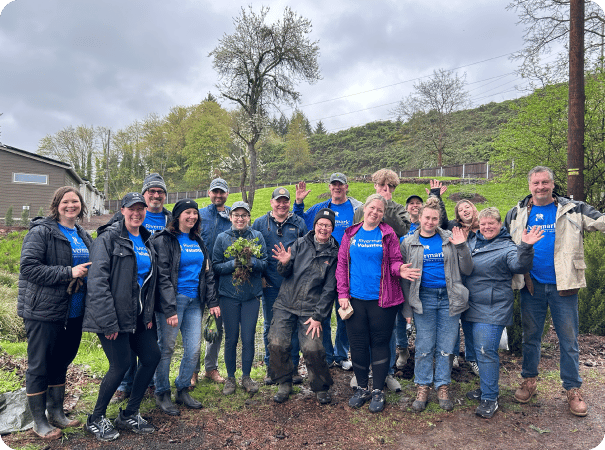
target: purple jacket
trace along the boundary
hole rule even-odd
[[[380,222],[379,227],[382,233],[383,256],[381,270],[381,276],[378,305],[384,308],[402,304],[404,299],[400,284],[400,279],[399,270],[403,262],[398,239],[393,229],[388,225]],[[349,281],[350,241],[364,223],[358,223],[346,229],[339,249],[336,273],[338,298],[350,298],[350,288]]]

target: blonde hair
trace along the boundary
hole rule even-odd
[[[501,217],[499,210],[495,207],[489,207],[484,209],[478,213],[478,220],[480,220],[483,218],[491,218],[499,222],[502,222]]]
[[[426,209],[430,209],[435,210],[439,213],[439,217],[440,221],[442,218],[442,214],[443,214],[439,199],[436,197],[429,197],[427,200],[419,210],[419,216],[422,216],[423,212]]]
[[[375,193],[368,196],[365,202],[364,207],[368,205],[373,201],[378,200],[382,202],[385,209],[385,211],[387,207],[387,203],[386,199],[379,194]]]
[[[397,187],[400,183],[400,179],[394,171],[389,169],[381,169],[377,171],[372,175],[372,180],[374,184],[386,184],[393,187]]]

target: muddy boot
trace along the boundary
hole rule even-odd
[[[524,379],[520,387],[516,391],[514,395],[515,400],[521,403],[526,403],[530,401],[532,396],[535,394],[537,386],[537,377],[530,377]]]
[[[303,381],[303,377],[300,375],[298,367],[296,367],[292,374],[292,383],[295,384],[301,384]]]
[[[176,405],[172,402],[171,397],[171,390],[158,394],[154,394],[156,406],[162,411],[167,414],[172,416],[176,416],[180,415],[180,411]]]
[[[440,407],[445,410],[449,411],[453,410],[453,403],[449,396],[449,384],[439,386],[437,394]]]
[[[417,385],[417,395],[416,400],[412,403],[412,408],[415,412],[419,412],[423,411],[426,407],[428,400],[428,396],[430,387],[425,385]]]
[[[289,396],[292,391],[292,383],[290,382],[283,382],[285,383],[280,383],[279,386],[277,393],[274,395],[273,400],[278,403],[282,403],[286,401],[289,397]]]
[[[202,409],[202,403],[201,403],[190,396],[187,388],[181,390],[177,390],[175,398],[175,402],[178,404],[183,404],[187,407],[193,409]]]
[[[53,425],[61,428],[78,426],[81,423],[77,420],[71,420],[65,416],[63,408],[65,393],[65,384],[57,386],[49,386],[47,394],[46,411],[47,409],[48,422]]]
[[[61,430],[52,426],[49,424],[45,413],[46,409],[46,400],[47,394],[45,392],[35,395],[27,396],[29,408],[30,408],[34,422],[33,430],[35,434],[42,438],[51,440],[60,438],[62,434]]]

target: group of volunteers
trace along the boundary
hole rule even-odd
[[[349,196],[346,175],[334,172],[329,179],[330,198],[305,210],[306,183],[297,184],[294,204],[286,187],[275,188],[270,199],[271,211],[252,222],[249,204],[239,200],[226,207],[229,190],[226,180],[215,178],[207,191],[212,204],[200,209],[193,199],[178,200],[170,213],[164,206],[168,192],[163,178],[154,172],[145,178],[141,192],[126,193],[115,216],[97,231],[95,242],[79,223],[88,211],[79,190],[66,186],[55,191],[48,216],[33,219],[22,246],[17,313],[24,321],[28,343],[26,391],[36,434],[45,439],[60,438],[62,429],[80,424],[66,416],[63,409],[67,368],[76,356],[83,331],[97,334],[110,366],[101,383],[95,407],[85,422],[85,429],[103,442],[118,438],[120,429],[149,434],[156,429],[140,415],[139,406],[146,392],[153,390],[157,407],[168,415],[180,415],[179,405],[198,410],[203,404],[189,394],[198,382],[205,307],[215,319],[218,333],[205,344],[204,378],[223,385],[223,394],[230,395],[239,387],[250,394],[258,392],[259,383],[251,378],[257,320],[262,302],[266,373],[264,384],[277,384],[274,402],[285,402],[302,378],[298,368],[302,351],[311,389],[320,404],[331,403],[331,366],[354,371],[349,407],[358,408],[369,402],[369,412],[381,412],[385,405],[384,389],[402,390],[392,373],[409,359],[407,328],[413,322],[416,328],[414,376],[417,392],[411,410],[424,411],[434,388],[439,406],[448,412],[454,408],[449,392],[452,368],[459,353],[461,322],[465,341],[465,359],[480,376],[480,387],[465,396],[479,402],[476,415],[490,419],[498,409],[499,345],[504,327],[512,325],[514,290],[519,288],[523,337],[522,382],[513,397],[524,404],[536,393],[542,333],[548,308],[560,343],[560,374],[572,415],[585,416],[588,410],[580,388],[578,333],[578,290],[586,285],[584,274],[583,232],[605,230],[605,215],[585,203],[556,195],[553,171],[538,165],[527,174],[530,194],[508,212],[503,223],[499,210],[489,206],[479,212],[471,201],[461,200],[455,206],[455,220],[448,220],[441,197],[448,187],[432,179],[426,202],[418,194],[408,197],[404,206],[391,199],[400,179],[394,171],[382,168],[371,176],[376,191],[362,203]],[[173,400],[169,372],[179,330],[183,347]],[[256,247],[246,260],[235,256],[228,249],[242,237]],[[112,422],[105,415],[111,399],[128,402]],[[225,379],[218,373],[218,354],[224,336]],[[241,337],[241,380],[234,378],[238,365],[236,348]],[[337,317],[336,338],[332,343],[331,320],[333,303]]]

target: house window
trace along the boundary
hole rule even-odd
[[[35,174],[17,173],[13,173],[13,182],[18,183],[38,184],[42,184],[47,185],[48,183],[48,175]]]

